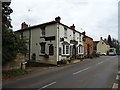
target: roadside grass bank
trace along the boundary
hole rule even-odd
[[[30,72],[25,69],[11,69],[13,70],[2,71],[2,79],[4,80],[12,78],[19,76],[21,76],[29,73]]]
[[[32,62],[28,62],[26,65],[26,69],[15,69],[4,71],[2,71],[2,80],[6,80],[15,78],[16,77],[22,76],[28,74],[29,74],[36,71],[41,69],[42,70],[49,69],[53,67],[63,67],[68,65],[75,64],[82,62],[85,62],[96,59],[96,58],[100,58],[99,57],[95,57],[93,58],[79,59],[73,60],[69,62],[66,62],[66,61],[63,63],[57,65],[53,65],[40,63]]]

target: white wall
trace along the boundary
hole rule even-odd
[[[102,40],[100,40],[97,45],[97,52],[100,52],[107,53],[107,51],[109,51],[110,46],[105,44],[106,43]]]
[[[70,40],[73,40],[73,31],[75,30],[73,30],[69,28],[67,28],[67,38],[64,38],[64,32],[64,26],[60,24],[59,25],[59,42],[61,37],[62,38],[63,38],[65,39],[63,40],[69,43],[70,43]],[[78,44],[76,45],[77,47],[81,44],[83,47],[83,41],[80,42],[80,37],[81,39],[82,41],[83,39],[82,40],[83,36],[83,35],[80,36],[80,33],[79,33],[75,31],[75,36],[75,40],[78,41]],[[59,47],[61,47],[61,53],[64,53],[62,52],[63,50],[62,46],[63,48],[62,44],[63,42],[62,40],[59,44]],[[66,56],[62,55],[60,57],[59,55],[59,60],[64,59],[66,59]],[[83,48],[80,50],[83,50],[79,53],[78,51],[78,55],[79,54],[83,54],[84,51]],[[73,46],[73,44],[70,44],[70,46]],[[70,48],[70,47],[69,46],[69,48]],[[70,52],[70,51],[69,50],[69,52]],[[70,53],[69,54],[70,56]]]
[[[62,53],[62,45],[63,41],[61,42],[60,43],[60,38],[63,38],[65,39],[63,40],[69,43],[70,44],[69,46],[69,50],[71,45],[72,47],[74,45],[70,43],[70,40],[73,40],[73,32],[74,30],[71,29],[67,27],[67,38],[64,38],[64,33],[64,25],[58,24],[58,23],[56,24],[46,25],[45,31],[45,35],[46,37],[51,36],[55,36],[55,40],[53,41],[45,41],[44,37],[43,39],[42,36],[42,31],[40,27],[35,27],[37,28],[30,29],[31,31],[31,50],[30,55],[32,56],[33,53],[37,54],[36,55],[36,62],[39,62],[53,64],[57,64],[57,61],[59,61],[64,58],[66,58],[66,56],[63,56],[59,55],[59,46],[61,49],[61,55]],[[53,44],[54,48],[54,54],[53,56],[49,56],[49,59],[47,59],[43,56],[42,55],[40,51],[41,51],[41,48],[40,43],[42,42],[46,42],[45,53],[48,54],[49,54],[49,44]],[[82,40],[83,36],[83,35],[80,36],[80,33],[79,33],[75,31],[75,35],[75,40],[79,42],[78,43],[76,46],[82,45],[83,47],[83,41],[80,42],[80,37],[81,39],[82,41],[83,39]],[[23,32],[23,36],[27,36],[25,37],[29,39],[29,30],[26,30]],[[83,54],[84,50],[82,49],[80,50],[83,50],[79,53],[78,51],[78,54]],[[70,49],[69,51],[69,56],[70,54]]]
[[[23,36],[25,36],[29,41],[29,30],[31,30],[31,43],[30,47],[31,45],[30,49],[31,47],[30,54],[30,55],[32,59],[32,54],[35,53],[36,55],[36,62],[39,62],[51,64],[57,64],[57,24],[53,24],[51,25],[47,25],[45,29],[45,35],[46,37],[51,36],[55,36],[55,40],[53,41],[54,40],[50,41],[45,41],[45,39],[43,38],[41,38],[41,33],[42,31],[40,27],[35,28],[27,30],[24,30],[23,32]],[[47,60],[44,56],[41,55],[40,50],[41,52],[41,48],[40,43],[42,42],[46,42],[45,47],[46,45],[45,49],[45,53],[48,54],[49,54],[49,44],[53,44],[54,48],[54,54],[52,57],[51,54]],[[21,32],[17,32],[16,34],[20,35]],[[28,44],[28,49],[29,47],[29,42]]]

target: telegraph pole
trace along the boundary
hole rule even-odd
[[[31,50],[31,28],[29,31],[29,62],[30,60],[30,56],[31,52],[30,54]],[[30,23],[29,18],[28,16],[28,25],[30,28]],[[28,15],[29,13],[29,12],[32,10],[28,9]]]

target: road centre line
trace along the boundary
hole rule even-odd
[[[42,89],[50,86],[56,83],[56,81],[53,82],[42,87]]]
[[[117,90],[118,88],[118,83],[114,83],[112,87],[112,89],[116,89]]]
[[[72,74],[75,75],[79,73],[89,69],[90,67],[83,69]]]
[[[117,75],[116,78],[116,80],[119,80],[119,75]]]

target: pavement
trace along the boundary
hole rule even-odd
[[[91,58],[93,59],[87,58],[89,59],[82,59],[84,60],[77,59],[73,60],[69,63],[65,64],[61,64],[56,66],[52,65],[54,66],[50,65],[46,65],[48,66],[44,65],[43,67],[43,64],[41,68],[41,66],[39,67],[27,67],[27,71],[31,72],[32,73],[39,72],[37,71],[41,71],[45,70],[43,71],[52,69],[56,67],[63,67],[69,65],[75,64],[83,62],[85,62],[96,59],[97,58]]]
[[[62,67],[70,65],[79,63],[89,61],[95,59],[94,57],[93,59],[87,58],[89,59],[78,60],[80,59],[73,60],[69,63],[65,64],[61,64],[56,66],[52,65],[40,64],[40,66],[36,65],[38,66],[34,67],[36,66],[32,67],[33,66],[26,67],[26,70],[30,73],[27,74],[15,77],[5,79],[1,80],[5,83],[11,82],[13,80],[19,80],[27,76],[32,76],[32,74],[37,74],[39,72],[45,72],[46,70],[46,72],[50,70],[58,67]]]
[[[45,88],[112,88],[112,86],[115,80],[115,77],[117,73],[117,67],[118,63],[117,61],[117,57],[113,56],[104,56],[102,57],[86,61],[81,61],[81,63],[79,63],[79,60],[76,61],[72,64],[64,65],[66,66],[62,66],[56,67],[58,66],[50,67],[46,68],[48,69],[39,69],[38,67],[37,72],[38,73],[35,73],[36,71],[30,72],[33,74],[26,75],[18,80],[19,79],[10,80],[10,83],[8,79],[7,83],[3,82],[3,88],[16,88],[14,87],[21,88],[40,88],[38,89]],[[75,65],[74,63],[76,63]],[[77,62],[78,61],[78,64]]]
[[[116,80],[113,84],[112,89],[116,90],[120,90],[120,85],[119,87],[120,79],[120,71],[118,71],[118,74],[116,76]]]

